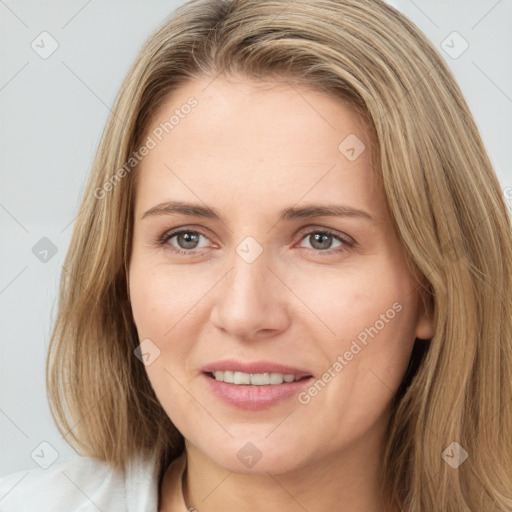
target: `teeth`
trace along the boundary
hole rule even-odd
[[[250,384],[250,374],[245,373],[241,372],[234,372],[234,378],[233,383],[238,385],[243,384]]]
[[[269,383],[272,384],[280,384],[285,380],[285,376],[283,374],[277,373],[270,373],[269,379]],[[292,378],[293,379],[289,382],[293,382],[294,378],[295,377],[291,375],[287,376]]]
[[[281,384],[284,382],[290,383],[300,379],[291,374],[273,373],[265,373],[251,374],[243,372],[229,371],[212,371],[214,377],[217,381],[221,381],[238,385],[258,385]]]

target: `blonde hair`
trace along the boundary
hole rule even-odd
[[[504,197],[472,116],[460,90],[443,59],[419,29],[396,10],[379,0],[193,0],[180,7],[145,43],[123,83],[106,126],[93,166],[75,226],[61,281],[59,310],[47,360],[47,384],[51,411],[61,433],[84,454],[99,458],[120,469],[133,457],[154,453],[167,464],[183,451],[183,439],[157,400],[144,368],[133,352],[139,343],[131,314],[126,278],[130,258],[135,171],[123,167],[140,145],[151,117],[175,89],[197,77],[239,74],[257,80],[289,81],[327,93],[353,105],[367,117],[376,135],[379,173],[393,220],[409,259],[419,271],[423,285],[417,284],[435,320],[435,334],[421,354],[419,340],[411,357],[411,367],[395,397],[382,466],[382,484],[408,512],[431,511],[455,512],[510,511],[512,507],[512,223]],[[454,470],[440,455],[455,441],[468,453],[468,459]]]

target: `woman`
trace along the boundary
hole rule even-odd
[[[463,96],[439,54],[413,24],[382,1],[197,0],[187,3],[146,42],[123,84],[101,142],[75,228],[62,279],[60,307],[48,357],[48,390],[55,421],[84,458],[27,474],[17,473],[1,480],[2,510],[156,510],[160,511],[309,510],[505,511],[512,509],[512,247],[510,218],[500,186]]]

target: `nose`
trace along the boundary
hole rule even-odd
[[[286,330],[290,323],[289,306],[289,293],[278,276],[264,251],[256,260],[249,263],[235,252],[230,270],[215,288],[214,304],[211,311],[211,321],[215,327],[233,338],[246,341],[268,338]]]

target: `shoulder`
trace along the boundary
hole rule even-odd
[[[29,511],[48,512],[83,512],[103,510],[111,512],[156,510],[158,497],[157,468],[153,459],[132,461],[124,472],[113,470],[103,460],[87,457],[80,457],[72,461],[56,463],[46,469],[33,469],[18,471],[0,478],[0,511],[5,512],[25,512]]]

